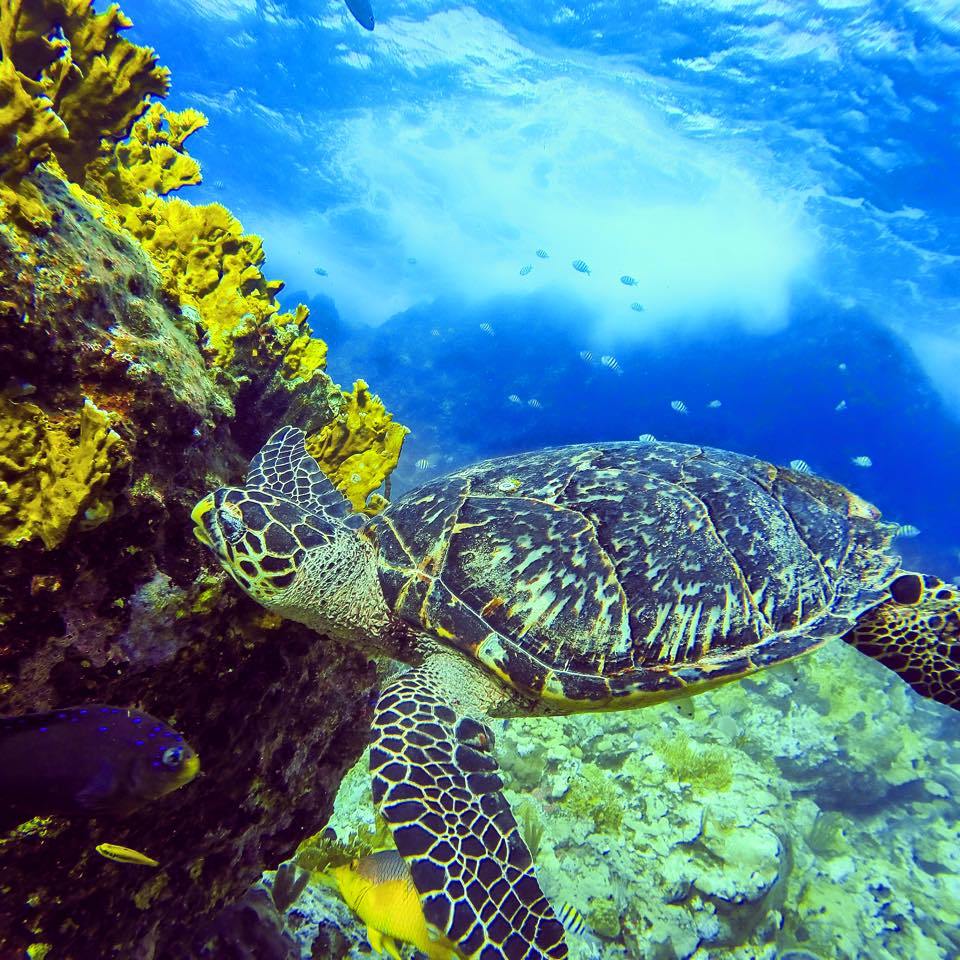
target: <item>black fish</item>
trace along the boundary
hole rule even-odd
[[[359,24],[369,31],[373,31],[375,26],[375,21],[373,11],[369,0],[346,0],[346,4],[351,13]]]
[[[7,829],[35,816],[53,814],[84,816],[129,813],[189,782],[199,772],[199,757],[181,735],[163,722],[139,710],[96,704],[89,704],[41,713],[0,719],[0,829]]]

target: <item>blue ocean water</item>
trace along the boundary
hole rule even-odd
[[[955,578],[960,572],[958,271],[960,198],[955,100],[960,84],[960,10],[950,2],[826,2],[476,3],[381,1],[373,33],[360,28],[340,0],[180,0],[164,5],[132,0],[133,36],[156,47],[175,77],[171,107],[199,107],[212,122],[189,143],[205,174],[191,198],[223,200],[266,243],[268,275],[286,280],[285,302],[308,302],[316,333],[331,343],[330,373],[345,384],[362,375],[412,432],[394,482],[396,492],[434,473],[482,456],[555,443],[639,435],[726,446],[782,462],[798,458],[877,503],[889,518],[922,531],[901,545],[908,564]]]

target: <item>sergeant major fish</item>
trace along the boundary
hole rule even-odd
[[[600,357],[600,363],[604,366],[613,371],[618,373],[622,373],[622,369],[614,356],[610,355],[604,355]]]
[[[91,703],[47,712],[0,719],[0,826],[12,827],[34,816],[56,814],[70,816],[123,815],[188,783],[199,771],[199,758],[183,737],[164,722],[139,710]]]
[[[633,277],[629,275],[624,275],[619,278],[621,283],[627,286],[634,286],[638,285],[638,281]]]
[[[533,268],[532,264],[526,264],[520,269],[519,274],[522,277],[526,276],[530,274]]]
[[[587,263],[581,259],[572,260],[571,266],[578,272],[590,275],[591,271]]]
[[[674,400],[670,402],[672,410],[680,414],[687,414],[688,410],[685,403],[681,400]]]
[[[630,305],[631,310],[639,313],[644,312],[644,307],[640,302],[635,302]]]
[[[867,468],[872,466],[872,461],[870,457],[865,455],[861,455],[850,458],[853,464],[863,468]]]
[[[549,255],[547,251],[541,248],[535,251],[535,255],[540,259],[544,260],[549,259]]]

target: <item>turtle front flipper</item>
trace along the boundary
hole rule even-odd
[[[374,800],[391,829],[399,852],[409,865],[429,928],[452,943],[464,957],[480,960],[558,960],[568,957],[563,928],[539,886],[532,860],[504,794],[496,760],[492,754],[493,734],[472,709],[481,691],[469,688],[485,682],[479,671],[458,657],[436,656],[386,685],[375,709],[370,763]]]
[[[960,589],[934,577],[904,572],[890,585],[891,598],[862,615],[855,628],[844,637],[847,642],[896,672],[919,694],[960,710]]]

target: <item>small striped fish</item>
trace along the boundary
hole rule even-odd
[[[687,414],[688,410],[685,404],[682,400],[674,400],[670,402],[671,408],[676,412],[680,414]]]
[[[835,411],[840,412],[847,408],[847,404],[845,400],[841,400],[835,407]]]
[[[430,332],[432,336],[436,337],[440,337],[441,335],[441,331],[437,328],[432,328]]]
[[[527,264],[520,269],[519,274],[521,277],[526,276],[530,274],[533,268],[532,264]]]
[[[535,255],[539,258],[545,260],[549,258],[548,252],[541,248],[535,251]]]
[[[480,330],[488,335],[493,336],[494,334],[494,330],[491,324],[484,322],[479,325]]]
[[[516,404],[521,404],[522,402],[521,398],[516,394],[510,394],[507,398],[509,402]]]
[[[225,190],[225,182],[222,180],[216,180],[214,183],[214,187],[219,191]]]
[[[638,441],[646,443],[652,443],[656,441],[656,437],[650,433],[643,433],[638,436]]]
[[[578,910],[574,906],[569,903],[564,903],[558,912],[557,917],[568,933],[575,935],[583,935],[586,931],[586,925],[584,919]]]
[[[581,259],[572,260],[571,266],[578,272],[589,275],[591,272],[587,263]]]
[[[910,538],[918,536],[921,532],[919,528],[911,524],[897,524],[896,536],[904,538]]]
[[[328,276],[328,271],[320,266],[314,267],[314,272],[317,276],[324,277]]]
[[[616,372],[622,372],[619,364],[615,357],[611,355],[604,355],[599,358],[602,365]]]
[[[542,409],[542,404],[539,400],[535,398],[528,399],[528,404],[531,408],[536,409]]]
[[[579,353],[580,358],[586,362],[590,363],[593,359],[592,351],[584,350]]]
[[[865,455],[861,455],[850,458],[853,464],[863,468],[867,468],[872,466],[872,461],[870,457]]]
[[[811,471],[808,463],[805,460],[797,458],[790,461],[789,464],[790,468],[799,473],[810,473]]]
[[[638,285],[638,281],[630,275],[624,275],[620,277],[620,282],[625,285],[630,286],[634,286]]]
[[[415,465],[416,469],[421,470],[425,470],[429,468],[431,464],[429,460],[425,458],[421,458],[416,461]]]
[[[631,310],[639,313],[644,311],[644,307],[640,302],[635,302],[630,304]]]

